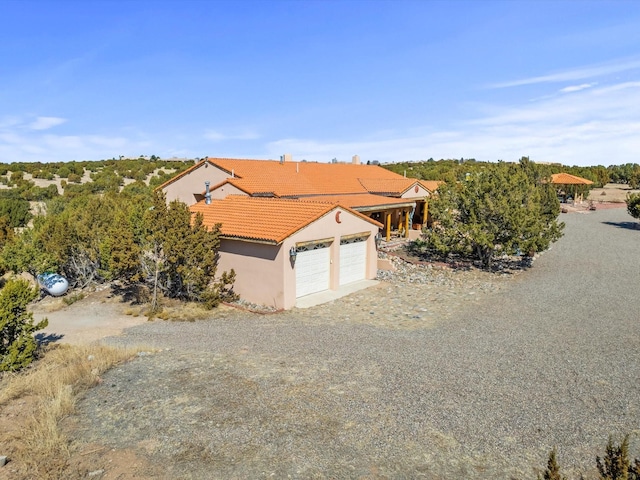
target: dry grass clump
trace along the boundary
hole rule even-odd
[[[74,412],[76,398],[81,393],[101,382],[100,375],[110,368],[135,356],[142,349],[121,349],[100,345],[75,346],[60,345],[51,347],[38,362],[23,372],[15,374],[5,374],[0,383],[0,408],[22,400],[27,407],[20,412],[21,418],[19,428],[0,430],[0,443],[9,449],[12,453],[10,460],[15,463],[16,467],[25,470],[26,478],[61,478],[69,457],[69,442],[59,427],[59,422]]]
[[[63,301],[65,305],[69,306],[78,301],[82,300],[86,295],[82,292],[77,292],[79,293],[74,293],[67,296],[63,298]]]
[[[124,313],[133,317],[146,316],[150,320],[158,319],[163,320],[192,322],[205,319],[211,317],[211,310],[207,310],[202,303],[192,302],[186,302],[164,298],[162,301],[159,309],[153,313],[148,305],[137,306],[126,309]]]
[[[160,318],[165,320],[180,321],[186,321],[193,322],[193,321],[206,319],[212,315],[211,310],[207,310],[202,303],[188,302],[177,305],[169,305],[164,307],[158,316]]]

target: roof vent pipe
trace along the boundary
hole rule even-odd
[[[210,203],[211,205],[211,194],[209,189],[210,185],[210,183],[209,181],[205,181],[205,189],[206,187],[205,194],[205,204],[209,205]]]
[[[233,178],[235,178],[234,169],[232,169],[231,176]]]

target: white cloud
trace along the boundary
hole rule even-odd
[[[502,88],[543,83],[551,83],[569,81],[573,81],[602,76],[620,72],[638,69],[640,68],[640,59],[624,59],[604,64],[592,65],[556,73],[517,80],[498,83],[489,86],[489,88]]]
[[[22,130],[18,127],[14,130],[8,130],[0,128],[0,162],[6,163],[13,162],[43,162],[81,160],[96,160],[114,157],[121,155],[134,156],[150,151],[150,144],[148,140],[133,140],[118,136],[84,135],[65,135],[43,134],[39,131]]]
[[[63,118],[57,117],[45,117],[41,116],[36,118],[36,120],[29,124],[28,127],[33,130],[46,130],[66,122],[67,120]]]
[[[218,142],[230,140],[254,140],[260,138],[260,136],[253,132],[244,132],[233,134],[225,134],[218,131],[212,130],[207,130],[203,136],[205,139],[210,140],[214,142]]]
[[[23,117],[0,117],[0,162],[23,161],[62,161],[106,158],[154,153],[163,157],[212,155],[248,158],[277,158],[284,153],[292,153],[295,160],[301,160],[329,162],[334,157],[347,163],[357,153],[363,161],[374,160],[386,162],[440,158],[473,158],[491,161],[501,160],[514,161],[524,155],[530,156],[533,160],[585,165],[637,162],[640,149],[640,95],[640,82],[631,81],[604,85],[593,82],[575,83],[552,95],[532,100],[524,99],[508,107],[492,103],[464,105],[469,117],[444,125],[410,125],[404,131],[397,128],[370,132],[359,137],[325,138],[311,136],[271,138],[256,142],[261,137],[250,130],[223,131],[213,129],[191,135],[150,134],[131,129],[100,135],[75,131],[67,135],[56,135],[51,131],[26,128],[30,123]]]
[[[16,126],[20,124],[21,122],[20,118],[15,116],[7,116],[0,119],[0,130]]]
[[[489,161],[503,160],[514,161],[523,156],[530,156],[534,161],[557,162],[572,165],[620,164],[630,162],[637,162],[640,149],[640,112],[636,107],[640,102],[640,82],[628,82],[604,87],[575,90],[573,94],[545,98],[508,108],[486,107],[484,116],[461,123],[456,128],[368,140],[349,142],[325,142],[309,139],[284,139],[268,143],[267,148],[273,159],[284,152],[294,152],[294,158],[325,162],[335,157],[342,161],[350,161],[352,155],[359,154],[363,160],[378,160],[386,162],[439,158],[472,158]]]
[[[570,93],[579,91],[590,88],[596,85],[596,83],[584,83],[586,84],[575,85],[566,87],[561,89],[560,92],[563,93]]]

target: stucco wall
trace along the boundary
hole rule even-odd
[[[415,191],[415,187],[413,187],[406,191],[400,198],[423,199],[431,194],[424,188],[422,186],[418,185],[418,192]]]
[[[247,195],[246,193],[232,185],[227,183],[224,183],[219,187],[214,190],[211,190],[212,199],[223,199],[230,195]]]
[[[205,190],[205,181],[209,181],[211,188],[225,180],[230,176],[225,172],[210,164],[205,163],[166,186],[162,189],[166,195],[167,201],[179,200],[190,206],[196,203],[195,194],[202,194]]]
[[[295,271],[289,259],[289,250],[299,242],[306,242],[329,238],[333,239],[330,249],[331,264],[330,269],[330,289],[337,289],[339,285],[339,250],[341,237],[358,233],[369,232],[367,240],[367,263],[366,278],[371,279],[375,278],[377,273],[377,254],[375,244],[375,236],[378,232],[378,227],[342,209],[335,209],[328,214],[294,234],[278,246],[224,239],[221,239],[219,271],[234,269],[236,273],[235,291],[245,300],[255,303],[273,306],[279,309],[289,309],[296,305]],[[336,214],[339,210],[339,224],[336,220]]]
[[[375,279],[377,272],[377,253],[375,245],[375,237],[378,232],[378,227],[342,209],[338,208],[333,210],[323,217],[294,234],[283,242],[283,252],[286,252],[287,259],[289,250],[299,242],[305,242],[328,238],[334,239],[329,248],[331,261],[330,272],[330,289],[337,289],[339,285],[339,278],[340,260],[339,256],[340,240],[342,236],[365,232],[370,232],[367,241],[367,259],[366,278]],[[285,304],[289,308],[295,306],[296,296],[294,267],[287,261],[284,270],[284,282]],[[340,212],[339,218],[340,224],[336,220],[336,212]]]
[[[259,304],[272,306],[279,309],[288,308],[285,304],[283,273],[283,264],[286,259],[288,264],[288,252],[286,258],[283,258],[282,246],[246,242],[235,240],[221,239],[220,256],[218,272],[227,271],[234,269],[236,273],[236,281],[234,285],[234,291],[247,301]]]

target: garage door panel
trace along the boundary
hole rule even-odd
[[[340,244],[340,285],[342,285],[365,279],[366,277],[366,264],[367,242],[364,240]]]
[[[310,250],[302,251],[298,251],[295,263],[296,279],[296,298],[329,289],[330,271],[330,250],[327,246]]]

